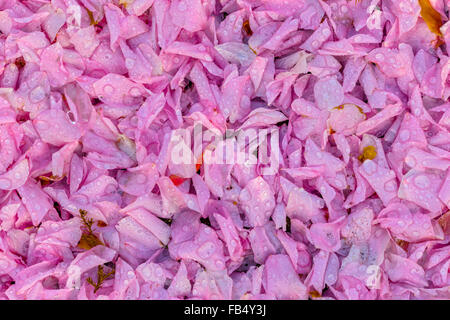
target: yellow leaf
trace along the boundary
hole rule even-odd
[[[103,244],[98,238],[98,237],[93,234],[83,234],[78,244],[78,247],[82,249],[88,250],[98,245],[103,245]]]
[[[309,292],[310,297],[314,298],[318,298],[321,297],[320,293],[314,290]]]
[[[89,11],[91,10],[86,9],[87,12],[90,20],[90,25],[97,25],[98,23],[99,22],[95,21],[95,19],[93,15],[93,12]]]
[[[134,0],[120,0],[119,3],[119,4],[124,6],[124,8],[127,8],[128,5],[132,4]]]
[[[431,32],[439,36],[443,36],[440,30],[440,28],[443,24],[441,16],[431,5],[429,1],[430,0],[419,0],[419,4],[421,8],[421,10],[420,14],[423,19],[426,23]]]
[[[53,182],[62,180],[64,178],[62,177],[51,175],[50,177],[44,176],[43,177],[42,175],[38,177],[43,181]]]
[[[376,148],[373,146],[370,145],[364,148],[362,154],[357,158],[362,162],[363,162],[368,159],[371,160],[373,160],[377,155]]]
[[[340,105],[333,108],[334,109],[339,110],[343,110],[344,109],[344,105]]]

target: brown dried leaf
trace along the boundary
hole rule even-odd
[[[48,177],[46,176],[39,176],[39,178],[42,182],[43,181],[53,182],[62,180],[64,178],[63,176],[61,177],[52,175]]]
[[[249,20],[245,20],[243,23],[243,29],[246,35],[249,36],[253,35],[253,32],[250,26]]]
[[[42,186],[47,186],[53,182],[62,180],[65,177],[54,176],[52,175],[48,177],[46,176],[39,176],[39,180]]]
[[[97,283],[93,283],[95,282],[89,276],[86,281],[94,287],[94,293],[96,293],[101,287],[104,281],[108,279],[111,276],[115,274],[115,270],[113,266],[113,269],[111,271],[105,274],[104,271],[104,269],[102,265],[100,265],[98,266],[97,275]]]
[[[118,138],[115,143],[118,149],[120,150],[129,156],[132,160],[136,161],[136,146],[134,141],[130,139],[126,136],[122,134],[119,134]]]
[[[90,25],[97,25],[98,23],[99,22],[95,21],[95,19],[93,15],[93,12],[89,11],[91,10],[86,9],[87,12],[90,20]]]
[[[82,249],[88,250],[98,245],[103,245],[103,244],[98,238],[98,237],[93,234],[82,234],[81,238],[78,244],[78,247]]]
[[[443,24],[441,16],[431,5],[429,0],[419,0],[419,4],[421,8],[421,10],[420,14],[423,19],[426,23],[431,32],[439,36],[443,36],[440,30],[440,28]]]
[[[447,212],[441,216],[438,220],[439,225],[441,226],[444,232],[444,234],[450,234],[450,211]]]
[[[102,221],[98,221],[97,224],[98,227],[105,227],[108,225],[106,223]]]
[[[18,69],[22,69],[26,64],[26,62],[23,57],[18,57],[15,61],[15,65],[16,65]]]
[[[400,239],[396,239],[397,246],[398,244],[402,249],[407,250],[409,245],[410,244],[406,241]]]

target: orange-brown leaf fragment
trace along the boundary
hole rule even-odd
[[[90,25],[98,25],[96,24],[99,22],[95,21],[94,15],[93,17],[93,12],[89,11],[91,10],[86,9],[86,10],[88,14],[88,16],[90,20]]]
[[[108,225],[106,223],[102,221],[98,221],[97,224],[98,227],[105,227]]]
[[[176,175],[173,174],[169,176],[170,180],[174,183],[175,186],[179,186],[180,185],[188,179],[181,177],[180,177]]]
[[[18,69],[22,69],[26,64],[26,62],[23,57],[18,57],[15,61],[15,65],[16,65]]]
[[[64,177],[60,177],[51,175],[50,177],[44,176],[39,176],[39,180],[42,186],[47,186],[53,182],[62,180],[63,178]]]
[[[397,239],[396,240],[397,245],[399,245],[402,249],[407,250],[409,243],[403,240]]]
[[[63,179],[63,177],[56,176],[52,175],[48,177],[46,176],[41,176],[43,175],[39,176],[39,179],[42,181],[48,182],[52,182],[59,181]]]
[[[88,250],[98,245],[103,245],[103,244],[98,238],[98,237],[93,234],[82,234],[81,238],[78,244],[78,248]]]
[[[257,55],[257,53],[253,48],[249,46],[250,50],[256,55]]]
[[[439,225],[441,226],[444,232],[444,234],[450,234],[450,211],[448,211],[448,212],[442,215],[438,220]]]
[[[253,32],[250,26],[249,20],[245,20],[243,23],[243,29],[248,36],[250,36],[254,33]]]
[[[421,8],[420,14],[423,19],[426,23],[431,32],[439,36],[442,36],[442,32],[441,34],[440,28],[443,24],[441,16],[431,5],[429,0],[419,0],[419,4]]]
[[[445,42],[442,37],[439,36],[433,41],[432,42],[434,49],[436,49],[440,47],[441,45],[445,44]]]
[[[203,151],[202,153],[197,161],[196,166],[196,171],[198,172],[200,169],[202,165],[203,161]]]

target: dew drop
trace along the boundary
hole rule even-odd
[[[428,177],[424,175],[420,175],[416,177],[415,176],[414,182],[415,186],[416,186],[420,189],[426,189],[430,186],[430,182]]]
[[[377,53],[375,56],[376,59],[380,61],[383,61],[384,59],[384,55],[380,53]]]
[[[125,60],[125,66],[129,69],[133,68],[133,67],[135,64],[135,60],[133,59],[128,58],[126,59]]]
[[[374,162],[370,160],[366,160],[362,165],[365,172],[369,175],[371,175],[375,173],[376,169],[376,164]]]
[[[409,140],[410,136],[410,134],[408,130],[402,130],[399,134],[400,141],[405,142]]]
[[[384,186],[384,189],[389,192],[392,192],[396,190],[396,185],[395,181],[391,180],[391,181],[386,182]]]
[[[112,94],[114,92],[114,88],[110,85],[105,85],[103,89],[103,91],[107,94]]]
[[[184,3],[186,2],[181,1],[178,5],[178,10],[181,11],[185,11],[187,8],[186,4]]]
[[[134,87],[132,88],[131,88],[129,92],[132,97],[139,97],[141,94],[140,90],[138,89],[140,88]]]

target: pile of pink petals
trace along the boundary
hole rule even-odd
[[[417,0],[103,0],[5,0],[0,2],[0,299],[450,299],[450,42],[449,1],[429,0],[443,22],[438,37],[421,17],[421,8]],[[279,156],[275,172],[264,174],[260,156],[255,163],[200,163],[179,164],[171,157],[172,133],[178,130],[192,131],[195,122],[211,130],[276,129],[279,144],[269,154]]]

